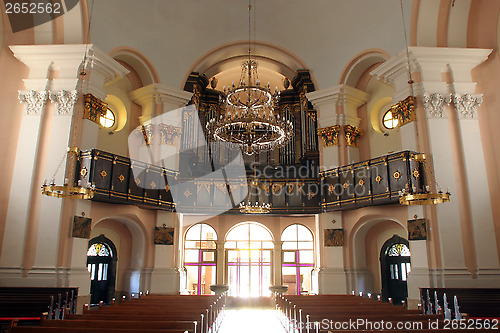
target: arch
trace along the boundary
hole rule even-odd
[[[263,228],[268,232],[271,237],[271,241],[274,241],[275,239],[275,238],[271,230],[266,226],[265,225],[258,222],[250,221],[244,221],[246,222],[241,222],[236,224],[233,226],[227,231],[224,239],[227,241],[228,241],[228,237],[231,232],[238,227],[240,227],[247,224],[253,225],[257,225]]]
[[[407,229],[404,223],[392,217],[388,216],[372,214],[361,217],[352,227],[347,237],[347,244],[349,248],[348,255],[346,261],[353,270],[353,274],[350,278],[351,289],[358,291],[375,293],[381,287],[379,258],[378,254],[374,257],[371,251],[368,256],[368,247],[373,250],[382,245],[382,240],[377,238],[383,238],[384,234],[388,234],[393,235],[395,230],[406,231]],[[370,239],[366,238],[370,231]]]
[[[309,227],[301,223],[290,223],[290,224],[286,226],[283,230],[280,235],[280,239],[282,239],[283,233],[286,229],[290,227],[295,225],[299,225],[306,228],[311,234],[312,238],[312,242],[313,241],[315,240],[314,233]]]
[[[347,64],[342,71],[342,73],[339,80],[339,84],[345,84],[350,86],[355,87],[357,83],[365,71],[375,64],[384,62],[390,58],[390,55],[385,51],[381,49],[373,48],[362,51],[354,56]]]
[[[199,222],[193,224],[187,228],[186,229],[184,232],[183,239],[186,240],[187,235],[192,228],[198,225],[205,225],[210,227],[213,231],[215,235],[214,241],[218,239],[218,235],[217,232],[213,226],[206,222]]]
[[[160,83],[160,81],[158,73],[152,62],[141,52],[131,47],[121,46],[114,49],[108,54],[116,60],[122,61],[131,66],[138,74],[142,82],[143,86],[146,86],[153,83]]]
[[[93,223],[92,229],[98,227],[100,223],[104,224],[107,220],[111,223],[117,222],[125,226],[130,233],[131,239],[130,260],[130,264],[127,271],[123,274],[123,287],[124,291],[132,293],[138,293],[141,288],[142,271],[147,266],[148,260],[148,245],[150,242],[148,238],[148,234],[143,223],[137,216],[131,215],[114,215],[104,217]],[[113,230],[106,226],[103,226],[104,229]]]
[[[198,58],[188,70],[182,82],[182,89],[188,77],[192,72],[196,72],[204,74],[209,78],[224,71],[235,68],[240,68],[242,61],[248,58],[248,41],[236,41],[218,46],[210,50]],[[253,47],[254,53],[252,56],[258,61],[260,68],[278,73],[283,76],[292,79],[296,74],[297,70],[302,69],[309,69],[305,62],[292,52],[275,44],[261,41],[253,41]],[[311,79],[315,87],[318,87],[317,81],[311,72]]]

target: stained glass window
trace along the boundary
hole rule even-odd
[[[389,257],[401,256],[405,256],[407,257],[411,255],[409,248],[404,244],[393,244],[389,249],[387,253]]]
[[[88,249],[87,256],[112,256],[111,252],[108,246],[102,243],[95,243]]]

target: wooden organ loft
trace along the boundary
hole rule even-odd
[[[279,114],[294,123],[294,138],[286,146],[254,156],[248,156],[244,155],[245,163],[249,168],[251,164],[261,168],[268,166],[286,166],[305,167],[309,170],[308,177],[314,178],[318,176],[317,171],[319,160],[316,111],[306,97],[305,93],[314,91],[314,87],[308,70],[299,70],[291,82],[291,87],[280,91]],[[195,105],[198,112],[201,127],[205,128],[207,121],[215,116],[219,116],[222,112],[220,105],[221,91],[209,88],[209,81],[207,77],[198,73],[191,73],[186,82],[184,90],[194,93],[191,103]],[[217,169],[229,162],[234,153],[230,151],[220,151],[220,147],[216,143],[209,146],[203,146],[194,149],[181,159],[182,166],[191,167],[194,163],[193,175],[202,174],[212,167]],[[193,133],[186,130],[183,134],[181,150],[185,150],[190,145],[197,145],[201,137],[205,138],[205,133]],[[193,119],[187,115],[184,119],[183,128],[190,128],[194,125],[189,122]]]
[[[195,106],[183,108],[182,128],[176,130],[180,141],[179,170],[171,170],[95,149],[81,152],[76,174],[81,187],[91,183],[96,186],[96,194],[92,200],[104,202],[134,205],[150,209],[158,209],[188,213],[240,213],[238,207],[241,200],[272,204],[271,214],[314,214],[322,212],[356,209],[361,207],[399,203],[399,191],[410,188],[421,191],[425,188],[425,170],[422,162],[415,158],[416,152],[404,151],[341,167],[319,172],[319,160],[316,112],[304,94],[315,90],[307,70],[299,70],[291,83],[291,88],[280,91],[279,112],[294,123],[294,138],[286,146],[256,155],[248,156],[244,155],[245,171],[239,172],[237,177],[227,177],[225,173],[230,169],[229,163],[239,154],[239,149],[223,147],[216,143],[205,139],[205,124],[212,116],[221,114],[220,91],[211,88],[207,77],[193,72],[187,79],[185,90],[194,92],[190,104]],[[171,133],[162,133],[166,138],[171,138]]]

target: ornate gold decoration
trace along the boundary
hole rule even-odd
[[[288,193],[290,194],[292,193],[295,186],[295,184],[291,183],[292,184],[287,184]]]
[[[322,137],[324,147],[335,146],[339,146],[339,141],[340,125],[336,125],[332,126],[323,128],[318,128],[317,130],[317,134]]]
[[[150,185],[151,187],[151,189],[155,189],[156,188],[156,184],[153,180]]]
[[[98,174],[100,174],[102,178],[104,178],[108,175],[106,171],[104,170],[103,170]]]
[[[85,118],[98,124],[100,124],[100,117],[107,113],[108,105],[98,98],[89,93],[84,96],[84,116]]]
[[[120,174],[118,177],[119,181],[122,182],[124,181],[125,177],[124,178],[123,174]]]
[[[184,193],[185,197],[188,198],[189,198],[190,194],[191,195],[193,194],[188,190],[190,189],[186,189],[186,191]]]
[[[267,194],[269,194],[270,190],[270,185],[268,184],[262,184],[261,187],[265,192]]]
[[[420,173],[418,169],[414,169],[412,173],[413,177],[416,179],[418,179],[420,177]]]
[[[361,181],[360,179],[358,183],[360,186],[364,186],[365,182],[362,178]]]
[[[206,191],[210,193],[210,189],[211,183],[210,181],[198,181],[197,184],[197,193],[199,193],[203,187]]]
[[[88,169],[85,167],[84,167],[80,170],[80,174],[82,177],[86,177],[86,176],[88,173]]]
[[[214,182],[214,185],[217,186],[215,187],[221,191],[221,192],[226,193],[227,187],[225,182]]]
[[[383,178],[379,175],[375,178],[375,180],[378,184],[379,183],[381,182]]]
[[[343,188],[346,189],[350,186],[349,185],[346,181],[343,185]]]
[[[311,200],[315,195],[315,194],[311,189],[308,194],[308,199]]]
[[[329,193],[332,194],[333,193],[335,188],[333,184],[330,184],[328,188]]]
[[[279,191],[281,190],[284,185],[281,183],[274,183],[272,187],[273,194],[275,194]]]
[[[307,111],[309,112],[307,113],[309,117],[315,121],[316,121],[317,116],[316,111],[312,110],[311,111]]]
[[[165,189],[167,192],[171,190],[170,189],[168,183],[165,187]]]
[[[391,107],[392,116],[398,119],[398,126],[402,126],[415,120],[416,119],[415,104],[415,96],[408,96],[407,98],[399,102]]]
[[[363,132],[361,128],[356,127],[349,125],[345,125],[347,126],[344,126],[345,137],[347,146],[356,147],[358,146],[358,139],[362,136]]]
[[[145,145],[148,145],[160,135],[160,142],[157,144],[171,145],[175,145],[175,140],[180,136],[181,132],[181,128],[172,125],[160,124],[150,124],[143,125],[139,128],[135,130],[136,134],[143,137]]]
[[[393,174],[393,178],[397,180],[398,182],[399,180],[402,176],[401,171],[400,173],[397,169]]]
[[[58,198],[81,199],[90,199],[94,197],[95,191],[95,186],[82,187],[78,186],[77,187],[65,185],[61,186],[57,186],[54,184],[49,185],[45,184],[42,187],[42,194],[49,196]]]

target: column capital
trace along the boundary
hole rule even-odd
[[[193,93],[178,89],[169,87],[168,86],[156,83],[152,83],[152,84],[145,86],[130,92],[129,97],[143,108],[143,117],[147,120],[151,119],[153,99],[154,99],[155,103],[163,104],[163,112],[171,111],[184,106],[191,100]]]
[[[57,91],[64,90],[70,91],[76,89],[80,78],[80,71],[85,69],[88,75],[84,78],[85,82],[82,86],[83,93],[91,93],[100,99],[104,100],[106,96],[104,85],[110,81],[120,78],[129,73],[129,71],[108,55],[92,44],[60,44],[56,45],[15,45],[10,47],[15,57],[29,67],[29,78],[24,80],[27,89],[41,89],[41,84],[46,84],[48,77],[49,69],[58,70],[58,78],[51,81],[51,90]],[[85,58],[87,59],[86,64],[82,64]],[[82,65],[86,66],[84,69]]]
[[[21,102],[26,104],[25,113],[27,115],[39,115],[43,109],[47,101],[49,95],[49,91],[45,90],[38,91],[36,90],[31,90],[29,91],[19,91],[19,98]]]

